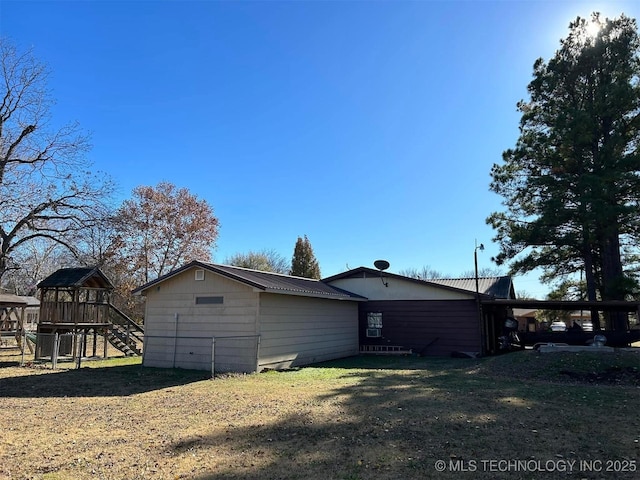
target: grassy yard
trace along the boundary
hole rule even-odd
[[[84,363],[82,369],[20,368],[1,361],[0,373],[0,478],[23,479],[312,479],[385,479],[568,478],[638,478],[640,447],[640,354],[540,354],[528,351],[479,360],[460,359],[357,357],[290,371],[209,379],[206,372],[142,368],[136,358]]]

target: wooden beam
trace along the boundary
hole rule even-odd
[[[481,299],[481,304],[489,306],[499,306],[515,308],[525,308],[555,310],[579,310],[612,311],[623,311],[632,312],[640,310],[640,302],[636,301],[597,301],[593,302],[587,301],[527,300],[510,299]]]

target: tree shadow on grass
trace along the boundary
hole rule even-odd
[[[634,428],[617,419],[608,425],[602,422],[595,425],[587,419],[598,415],[598,405],[584,405],[571,409],[584,397],[585,387],[568,386],[568,392],[551,385],[500,382],[473,374],[469,370],[424,374],[420,372],[396,373],[370,371],[347,373],[344,379],[359,380],[316,398],[317,402],[333,402],[339,409],[335,416],[318,418],[311,405],[274,422],[267,421],[240,428],[231,427],[222,432],[186,437],[174,442],[165,453],[173,455],[206,455],[210,451],[221,455],[225,462],[193,479],[298,479],[315,478],[334,479],[461,478],[536,478],[536,472],[490,471],[477,470],[473,473],[453,471],[451,465],[468,465],[473,460],[476,466],[483,460],[540,459],[546,461],[590,459],[615,459],[633,454]],[[566,478],[566,471],[546,472],[545,478]],[[444,472],[434,469],[438,460],[445,460],[447,467]],[[591,478],[581,472],[582,478]]]
[[[176,369],[167,369],[144,367],[140,365],[130,365],[99,368],[87,368],[76,370],[59,370],[45,375],[37,374],[0,378],[0,396],[18,398],[127,396],[182,385],[203,380],[210,378],[210,372]]]
[[[0,368],[2,368],[15,367],[20,366],[20,361],[0,361]]]
[[[436,369],[464,369],[479,362],[479,359],[467,358],[439,357],[434,356],[428,357],[422,357],[414,355],[400,355],[396,356],[380,355],[357,355],[349,357],[314,364],[308,366],[315,368],[329,368],[377,370],[418,370],[422,371]]]

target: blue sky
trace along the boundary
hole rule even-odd
[[[8,37],[21,48],[30,47],[53,71],[48,85],[57,101],[52,120],[61,124],[76,120],[92,134],[93,150],[88,154],[96,169],[110,174],[119,186],[117,203],[130,196],[132,188],[167,180],[210,202],[222,224],[213,260],[220,262],[234,253],[272,249],[290,259],[298,236],[308,235],[325,277],[385,258],[394,272],[426,266],[453,276],[472,270],[475,241],[487,247],[478,255],[480,268],[494,266],[490,260],[498,251],[484,218],[501,207],[501,198],[489,192],[490,168],[517,139],[519,117],[515,104],[525,97],[535,59],[552,57],[571,20],[598,10],[609,17],[623,13],[639,19],[640,2],[514,1],[320,2],[108,1],[0,1],[0,35]],[[516,289],[541,297],[549,290],[530,275],[515,278]]]

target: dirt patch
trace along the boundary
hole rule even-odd
[[[617,385],[631,385],[640,386],[640,369],[637,367],[630,367],[610,367],[600,372],[579,372],[568,370],[560,370],[559,373],[577,381],[592,384]]]

